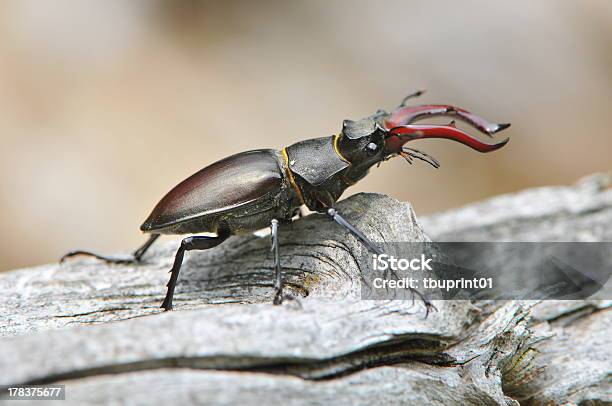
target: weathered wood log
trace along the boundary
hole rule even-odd
[[[515,194],[501,196],[422,219],[422,223],[429,236],[439,241],[612,241],[612,174],[595,174],[581,180],[571,187],[546,187],[526,190]],[[551,337],[533,346],[535,351],[532,370],[542,371],[522,383],[520,379],[504,391],[524,404],[609,404],[612,400],[612,299],[612,284],[609,280],[602,290],[595,295],[605,299],[597,300],[548,300],[540,303],[532,309],[529,327],[537,335],[547,335]]]
[[[610,301],[435,301],[437,311],[425,318],[425,308],[420,301],[360,301],[360,256],[368,254],[360,243],[322,216],[313,215],[281,228],[282,261],[289,288],[301,300],[272,306],[272,263],[268,237],[238,236],[207,252],[190,253],[180,277],[173,313],[159,310],[177,240],[159,244],[139,266],[111,266],[87,259],[0,274],[0,376],[0,385],[66,383],[68,404],[124,402],[151,404],[177,403],[238,404],[284,403],[293,404],[516,404],[517,399],[526,404],[609,402],[612,352]],[[338,208],[374,241],[475,240],[575,240],[610,241],[612,231],[612,191],[604,189],[605,178],[600,175],[573,187],[543,188],[500,197],[417,221],[411,206],[381,195],[361,194],[343,201]]]

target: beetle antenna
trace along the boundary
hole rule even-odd
[[[377,164],[376,168],[380,167],[381,163],[389,160],[395,155],[388,155],[381,157],[381,158]]]
[[[426,92],[426,89],[420,89],[408,95],[402,100],[398,107],[399,108],[405,107],[405,104],[409,99],[418,97],[422,95]]]
[[[416,149],[408,148],[403,148],[402,150],[403,154],[410,156],[411,158],[415,158],[423,161],[429,164],[437,169],[441,166],[440,165],[439,161],[432,156],[426,153]]]
[[[400,151],[399,154],[401,157],[405,159],[408,163],[412,165],[413,163],[413,159],[411,154],[407,152],[403,151]]]

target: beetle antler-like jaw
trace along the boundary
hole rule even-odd
[[[406,107],[402,104],[398,109],[386,118],[385,123],[388,130],[399,126],[408,125],[426,118],[446,116],[462,121],[474,127],[487,136],[491,136],[509,127],[510,123],[505,123],[499,124],[490,122],[485,119],[460,108],[449,105],[423,105]]]
[[[434,105],[404,106],[407,100],[421,95],[424,91],[418,91],[406,97],[395,111],[384,118],[383,124],[386,129],[386,139],[385,152],[390,156],[401,154],[405,143],[411,140],[429,138],[441,138],[453,140],[468,146],[480,152],[489,152],[503,147],[509,140],[508,138],[496,143],[485,142],[456,127],[454,120],[447,125],[419,125],[413,123],[426,118],[444,116],[465,122],[489,137],[493,137],[494,134],[510,127],[510,123],[498,124],[488,121],[463,109],[448,105]]]
[[[449,139],[463,144],[472,148],[480,152],[491,152],[504,146],[510,140],[508,138],[496,143],[485,142],[459,129],[452,122],[448,125],[410,125],[398,126],[391,129],[387,133],[385,149],[388,154],[399,154],[404,144],[409,141],[418,139],[435,138]]]

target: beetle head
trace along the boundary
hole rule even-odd
[[[489,152],[501,148],[507,143],[508,139],[497,142],[488,142],[481,140],[458,128],[453,121],[446,125],[427,125],[411,124],[423,114],[420,110],[424,110],[428,115],[451,115],[474,126],[489,137],[498,132],[510,126],[509,124],[491,124],[467,111],[444,105],[442,109],[429,106],[412,108],[402,107],[392,114],[380,110],[373,115],[357,121],[344,120],[342,131],[337,140],[336,147],[339,154],[348,161],[357,173],[365,172],[373,165],[400,155],[412,164],[413,157],[422,160],[437,168],[439,164],[434,158],[418,150],[404,147],[406,143],[413,140],[431,138],[439,138],[452,140],[470,147],[480,152]]]
[[[385,139],[387,132],[374,115],[357,121],[349,120],[344,120],[341,134],[339,136],[336,147],[340,155],[348,161],[354,166],[362,166],[369,167],[383,160],[385,153]]]

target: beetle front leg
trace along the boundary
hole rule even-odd
[[[329,208],[326,213],[330,218],[343,227],[359,240],[372,252],[376,254],[381,255],[382,253],[364,234],[353,226],[333,208]]]
[[[173,297],[184,256],[184,252],[192,250],[205,250],[219,245],[229,237],[229,233],[218,234],[218,237],[196,236],[188,237],[182,240],[181,244],[176,253],[172,269],[170,270],[171,276],[167,286],[167,293],[161,307],[167,311],[172,310],[173,306],[172,305]]]
[[[382,251],[375,246],[365,235],[353,226],[347,221],[333,208],[329,208],[327,211],[327,215],[337,223],[342,226],[348,231],[352,234],[364,244],[370,251],[378,255],[382,255]],[[426,310],[425,319],[429,314],[431,310],[435,311],[437,310],[433,304],[427,299],[416,289],[410,288],[413,294],[418,296],[422,300]]]
[[[145,254],[152,244],[156,241],[160,234],[152,234],[146,242],[140,247],[132,253],[131,258],[116,258],[108,257],[91,252],[87,251],[80,250],[74,251],[69,252],[62,257],[59,262],[62,263],[67,259],[74,256],[90,256],[108,263],[117,264],[131,264],[140,262],[141,258]]]

